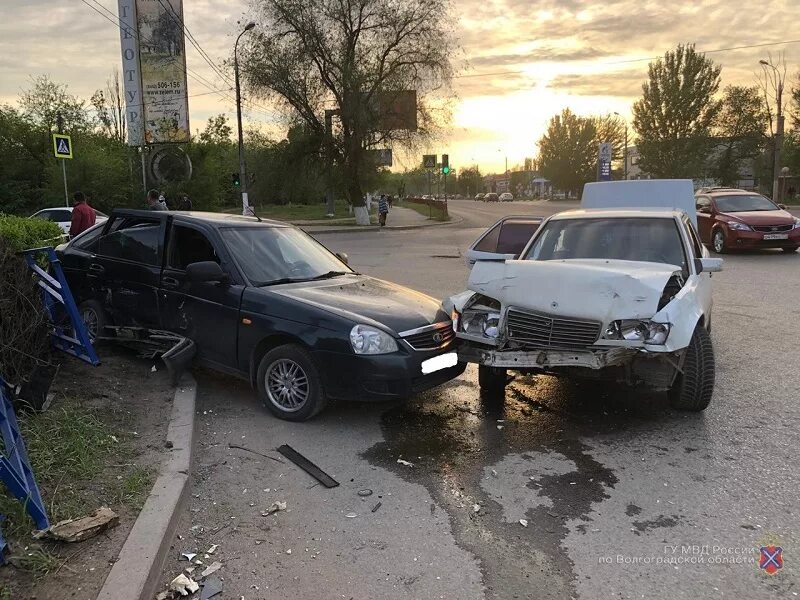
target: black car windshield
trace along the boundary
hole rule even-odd
[[[554,219],[544,225],[525,258],[529,260],[604,259],[655,262],[687,267],[682,243],[677,225],[673,218],[586,218],[582,219]]]
[[[255,285],[265,285],[295,281],[307,281],[313,279],[333,276],[353,272],[334,255],[312,238],[299,230],[287,227],[258,227],[222,228],[220,231],[231,253],[236,259],[248,280]]]
[[[715,201],[719,212],[728,213],[734,212],[757,211],[768,211],[779,210],[778,206],[764,196],[753,194],[751,195],[742,195],[720,196],[715,197]]]

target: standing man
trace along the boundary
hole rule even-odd
[[[96,221],[96,212],[87,202],[84,193],[80,191],[76,191],[73,196],[74,201],[74,205],[71,218],[70,237],[73,238],[85,231],[94,225]]]
[[[379,223],[380,227],[385,226],[386,222],[386,218],[389,211],[388,201],[385,194],[381,194],[378,206],[379,219]]]
[[[180,198],[180,202],[177,210],[186,211],[193,211],[193,205],[187,193],[183,193],[179,196]]]
[[[159,197],[159,193],[156,189],[151,189],[148,193],[146,201],[148,209],[154,211],[160,211],[167,210],[165,206],[160,202]]]

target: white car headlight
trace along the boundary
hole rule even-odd
[[[606,330],[604,335],[605,339],[635,341],[641,341],[648,344],[659,345],[663,345],[667,340],[670,330],[671,325],[668,323],[658,323],[647,320],[618,320],[612,322]]]
[[[350,336],[351,346],[356,354],[370,355],[385,354],[398,351],[397,343],[390,335],[374,327],[367,325],[360,324],[355,326],[351,329]]]
[[[743,223],[735,221],[728,222],[728,227],[733,230],[748,231],[752,231],[751,227]]]
[[[499,334],[499,327],[500,313],[477,310],[470,310],[468,309],[464,311],[459,320],[459,327],[461,331],[468,334],[492,338],[497,338]]]

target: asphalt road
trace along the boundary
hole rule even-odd
[[[402,404],[383,406],[340,403],[307,424],[290,424],[271,418],[245,384],[200,372],[198,448],[194,492],[163,580],[169,581],[187,563],[176,560],[180,552],[220,545],[212,558],[223,562],[224,598],[486,599],[527,598],[791,598],[800,595],[798,556],[800,517],[798,462],[800,291],[800,254],[762,253],[726,256],[725,271],[714,275],[715,301],[712,336],[717,359],[717,380],[713,404],[701,415],[671,412],[662,395],[643,395],[612,387],[579,385],[545,376],[520,378],[510,384],[503,402],[480,396],[474,368],[452,383]],[[494,205],[455,200],[450,211],[464,219],[460,224],[410,231],[332,234],[319,238],[333,250],[348,252],[352,267],[441,297],[464,289],[467,271],[460,254],[483,229],[505,213],[549,215],[563,206],[522,203]],[[341,486],[328,490],[306,475],[273,451],[287,442],[338,480]],[[771,576],[759,569],[760,547],[771,544],[783,547],[783,569]],[[287,501],[287,510],[261,517],[273,501]]]

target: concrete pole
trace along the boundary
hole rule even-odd
[[[780,191],[781,152],[784,133],[784,117],[782,113],[782,104],[783,82],[778,73],[777,98],[777,122],[776,133],[774,141],[773,183],[773,194],[772,198],[774,202],[781,202],[779,197]]]
[[[66,170],[66,159],[61,158],[61,160],[65,196],[65,206],[69,208],[69,198],[67,181]]]

